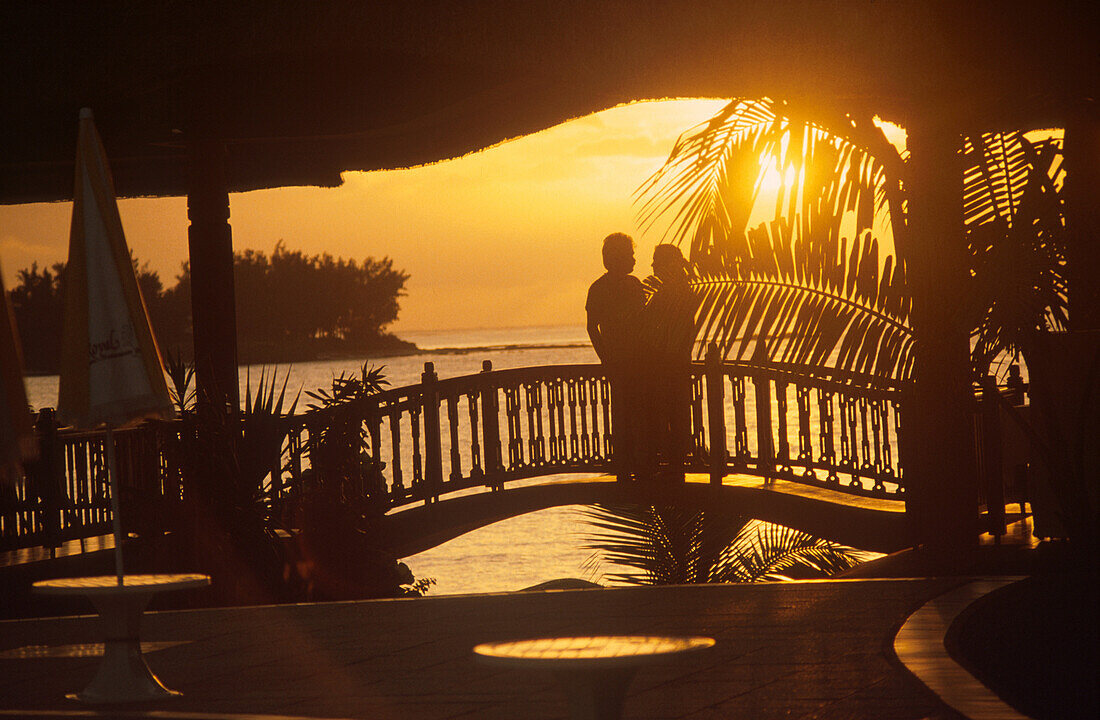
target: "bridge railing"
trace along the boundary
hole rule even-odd
[[[433,501],[441,495],[476,486],[499,487],[510,480],[561,473],[606,472],[611,468],[610,388],[600,365],[565,365],[496,370],[486,361],[480,374],[439,380],[431,363],[427,363],[421,384],[387,391],[339,407],[327,408],[293,419],[289,434],[292,451],[288,477],[277,483],[290,491],[310,472],[338,476],[384,496],[390,507],[421,501]],[[358,458],[339,457],[324,436],[335,428],[344,428],[335,441],[336,447],[347,447],[359,437]]]
[[[477,486],[496,488],[511,480],[562,473],[614,472],[611,386],[601,365],[563,365],[494,370],[487,361],[479,374],[440,380],[429,362],[419,385],[391,390],[357,402],[307,415],[290,434],[292,446],[299,448],[292,477],[276,484],[293,489],[305,469],[347,478],[361,472],[356,484],[384,495],[389,508],[436,499],[445,494]],[[899,462],[900,390],[851,375],[772,363],[721,363],[712,358],[691,368],[689,471],[709,473],[715,484],[731,472],[829,487],[850,494],[901,498],[904,493],[903,471]],[[315,438],[345,427],[335,444],[345,449],[361,437],[357,458],[337,459]]]
[[[281,457],[271,459],[268,489],[274,501],[289,500],[314,476],[337,476],[385,508],[438,500],[441,495],[478,486],[499,488],[511,480],[562,473],[615,472],[610,385],[601,365],[563,365],[494,370],[487,360],[478,374],[440,380],[428,362],[420,384],[382,392],[354,402],[287,418]],[[686,464],[691,471],[708,473],[715,484],[732,472],[823,486],[858,495],[902,498],[905,491],[898,450],[901,416],[899,391],[854,375],[766,362],[720,362],[713,356],[691,367],[691,442]],[[49,430],[50,421],[42,421],[43,460],[0,500],[0,550],[108,533],[110,518],[102,433]],[[166,472],[165,433],[175,431],[170,423],[116,432],[121,491],[178,501],[182,492],[177,473]]]
[[[710,471],[712,482],[719,482],[725,473],[743,473],[821,486],[856,495],[901,498],[905,491],[898,449],[901,423],[901,393],[898,388],[852,374],[823,369],[817,371],[789,364],[746,362],[720,364],[713,355],[693,372],[692,417],[694,448],[691,465],[697,471]]]

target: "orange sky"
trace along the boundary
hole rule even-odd
[[[394,331],[538,325],[583,324],[586,287],[601,273],[600,242],[611,231],[626,231],[639,241],[637,275],[649,274],[648,258],[661,227],[644,236],[636,226],[632,192],[662,164],[679,133],[709,117],[725,102],[718,99],[637,103],[607,110],[459,159],[407,170],[346,174],[340,188],[286,188],[231,195],[230,204],[235,249],[271,250],[280,239],[291,249],[355,258],[388,256],[411,276]],[[9,288],[18,269],[65,259],[71,203],[0,206],[0,258]],[[120,200],[120,212],[130,248],[171,286],[187,253],[185,199],[179,198]]]

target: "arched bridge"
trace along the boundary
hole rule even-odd
[[[415,553],[492,522],[552,506],[600,503],[661,503],[703,508],[726,507],[760,519],[778,522],[862,548],[889,552],[907,545],[903,474],[898,460],[899,390],[855,375],[775,363],[721,362],[714,358],[692,366],[689,477],[684,486],[647,488],[615,481],[610,385],[601,365],[544,366],[494,371],[488,361],[480,374],[439,380],[428,363],[421,384],[393,390],[306,417],[289,442],[299,450],[290,455],[325,473],[317,461],[324,457],[344,477],[353,475],[362,492],[384,497],[389,509],[381,527],[397,556]],[[333,458],[332,449],[362,449],[362,454]],[[306,469],[291,466],[288,485]]]
[[[904,476],[899,460],[900,390],[857,375],[770,362],[720,362],[714,356],[691,366],[689,474],[686,484],[651,488],[615,482],[612,389],[601,365],[564,365],[495,370],[486,361],[482,373],[440,380],[428,362],[420,384],[390,390],[287,419],[280,458],[272,457],[269,490],[274,501],[291,500],[312,478],[339,479],[385,512],[380,524],[387,542],[399,557],[409,555],[498,520],[553,506],[598,503],[653,503],[705,508],[724,507],[866,549],[889,551],[908,545]],[[16,489],[23,497],[0,517],[4,546],[18,547],[109,532],[109,503],[102,470],[104,451],[101,434],[62,432],[55,436],[65,496],[58,511],[27,485]],[[115,432],[119,482],[124,489],[157,483],[144,491],[178,499],[180,485],[165,476],[164,445],[148,427]]]

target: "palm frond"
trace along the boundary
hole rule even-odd
[[[983,374],[998,356],[1026,353],[1036,332],[1065,329],[1067,317],[1067,293],[1064,209],[1058,186],[1062,160],[1061,145],[1055,138],[1033,143],[1019,131],[966,138],[964,142],[964,214],[974,285],[968,310],[971,314],[972,362],[976,374]]]
[[[597,505],[580,511],[588,524],[597,530],[582,547],[594,552],[593,557],[633,570],[606,574],[603,579],[619,584],[638,585],[690,584],[714,582],[750,582],[785,578],[789,572],[802,577],[819,577],[831,575],[873,558],[876,554],[842,546],[784,526],[754,520],[736,513],[707,510],[703,511],[651,506]]]
[[[589,536],[583,548],[599,554],[603,560],[635,570],[609,574],[605,578],[616,583],[635,585],[686,584],[708,582],[713,567],[726,543],[749,519],[738,514],[710,511],[694,511],[671,507],[616,505],[597,505],[580,511],[588,523],[599,531]]]
[[[714,342],[723,356],[741,360],[749,354],[751,344],[744,340],[756,338],[782,338],[768,347],[770,359],[816,366],[829,366],[896,379],[907,379],[912,363],[912,332],[909,322],[910,302],[903,269],[889,260],[880,269],[877,242],[869,233],[853,242],[850,249],[845,239],[824,238],[820,243],[792,235],[788,223],[774,222],[769,226],[762,225],[746,234],[747,258],[730,272],[694,276],[690,282],[700,304],[696,317],[697,337],[707,343]]]
[[[664,236],[677,243],[689,243],[700,307],[695,321],[701,340],[715,340],[725,356],[743,357],[748,347],[739,341],[757,336],[783,340],[769,348],[776,359],[821,364],[897,379],[909,378],[912,347],[904,257],[909,243],[906,191],[907,162],[869,117],[841,109],[816,107],[812,116],[784,101],[739,98],[679,138],[665,164],[638,189],[639,219],[645,229],[665,220]],[[985,375],[994,358],[1023,352],[1036,332],[1064,327],[1067,314],[1063,214],[1060,194],[1061,148],[1056,141],[1031,142],[1021,131],[975,135],[963,139],[963,213],[972,260],[973,287],[963,308],[972,328],[974,374]],[[775,191],[774,222],[749,230],[768,173],[778,173],[784,180]],[[876,226],[891,232],[896,255],[879,265],[877,242],[868,234]],[[855,238],[847,253],[845,235]]]
[[[196,400],[196,390],[193,386],[194,375],[195,371],[193,363],[186,362],[183,358],[182,352],[178,348],[174,353],[170,350],[166,352],[164,361],[165,371],[169,378],[170,382],[169,390],[172,401],[178,412],[182,414],[193,408]]]
[[[839,227],[840,218],[849,210],[854,214],[856,235],[870,229],[877,214],[889,223],[892,213],[902,217],[900,183],[902,160],[873,121],[840,111],[825,111],[811,119],[784,101],[736,98],[710,120],[686,131],[674,146],[665,164],[638,189],[639,221],[646,230],[663,218],[669,223],[663,236],[677,242],[691,240],[690,258],[706,273],[715,265],[727,268],[738,255],[738,245],[760,196],[766,176],[773,172],[792,181],[780,184],[775,199],[775,218],[799,216]]]
[[[792,571],[800,577],[824,577],[838,573],[873,558],[875,554],[840,545],[799,530],[772,523],[752,521],[727,546],[713,571],[713,582],[751,582],[787,579]]]

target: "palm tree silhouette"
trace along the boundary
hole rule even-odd
[[[772,359],[860,372],[892,380],[909,381],[913,369],[911,299],[906,277],[906,254],[912,242],[908,219],[909,155],[894,148],[869,113],[818,109],[812,117],[791,102],[736,98],[708,121],[682,134],[665,164],[639,190],[641,220],[647,227],[664,218],[670,224],[665,234],[677,243],[687,242],[696,272],[691,283],[701,302],[696,324],[702,340],[715,341],[725,357],[743,358],[752,336],[785,338],[769,347]],[[1038,332],[1063,328],[1066,320],[1065,242],[1060,141],[1052,138],[1033,139],[1019,131],[962,135],[959,145],[963,168],[963,219],[970,260],[970,282],[960,309],[972,336],[971,371],[976,377],[986,374],[997,357],[1028,353]],[[750,228],[750,218],[758,215],[768,172],[783,179],[775,189],[775,219]],[[879,232],[891,233],[896,253],[880,261]]]

